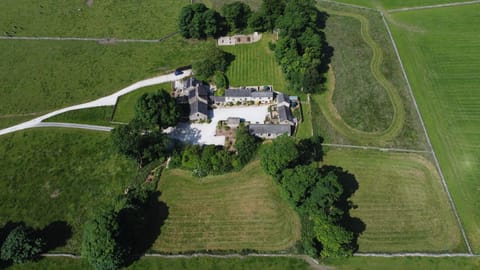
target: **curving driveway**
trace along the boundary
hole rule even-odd
[[[114,106],[116,103],[119,97],[143,87],[155,85],[173,81],[181,79],[191,75],[192,71],[186,69],[182,75],[177,76],[173,73],[160,76],[140,81],[133,84],[115,93],[108,96],[103,97],[93,101],[60,109],[41,116],[25,122],[16,125],[11,127],[0,130],[0,135],[3,135],[14,132],[30,128],[45,126],[45,123],[41,124],[42,121],[51,117],[70,111],[89,108],[105,106]]]

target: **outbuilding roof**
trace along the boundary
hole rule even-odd
[[[281,124],[277,125],[273,124],[250,124],[249,126],[249,130],[251,134],[256,135],[270,134],[279,135],[286,134],[290,135],[291,133],[291,126],[287,124]]]

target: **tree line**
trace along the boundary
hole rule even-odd
[[[277,63],[281,66],[283,72],[292,90],[309,93],[323,91],[325,79],[324,74],[328,69],[328,65],[333,49],[329,47],[321,30],[324,26],[327,16],[316,8],[314,0],[298,0],[294,1],[282,0],[263,0],[260,9],[254,13],[247,4],[237,1],[223,6],[220,13],[212,9],[207,8],[204,4],[196,3],[182,8],[179,19],[179,29],[183,37],[202,39],[209,37],[217,38],[228,33],[239,33],[245,31],[258,31],[263,32],[276,31],[278,35],[278,41],[269,45],[274,52]],[[209,72],[210,77],[214,72]]]
[[[321,161],[323,154],[320,137],[314,137],[297,141],[290,137],[283,135],[274,140],[271,144],[263,145],[260,152],[262,166],[265,172],[275,178],[282,188],[282,194],[297,210],[303,221],[301,251],[312,256],[331,257],[350,256],[356,249],[356,238],[358,234],[349,225],[351,218],[348,211],[354,206],[348,198],[353,194],[352,183],[356,183],[355,178],[346,179],[342,176],[349,174],[340,168],[332,167],[326,167],[318,168],[316,162]]]

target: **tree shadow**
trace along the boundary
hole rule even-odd
[[[319,162],[323,161],[324,153],[322,145],[323,141],[324,143],[324,138],[320,136],[314,136],[307,139],[303,139],[299,141],[298,145],[298,149],[300,152],[300,158],[298,162],[300,164],[309,164],[312,162]]]
[[[66,245],[67,241],[71,238],[72,234],[72,228],[67,222],[63,221],[54,221],[42,229],[36,232],[37,236],[44,240],[45,244],[44,248],[43,248],[42,252],[46,252],[57,248]]]
[[[351,216],[349,211],[358,207],[350,199],[355,192],[359,189],[359,184],[355,176],[347,171],[345,171],[342,167],[330,166],[326,165],[321,168],[322,173],[333,172],[337,177],[343,188],[343,192],[336,206],[342,210],[343,210],[344,214],[340,221],[340,225],[354,234],[354,239],[351,244],[354,250],[354,252],[358,251],[358,238],[366,229],[366,225],[360,218]]]
[[[145,202],[135,206],[123,209],[119,212],[120,236],[120,241],[122,245],[124,245],[129,255],[125,261],[125,266],[128,266],[137,260],[147,252],[152,246],[160,234],[163,225],[169,214],[169,207],[163,202],[158,200],[161,193],[158,190],[149,194]]]

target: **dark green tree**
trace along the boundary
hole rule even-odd
[[[320,253],[321,257],[325,258],[330,257],[341,257],[350,256],[353,254],[353,250],[352,243],[354,239],[354,234],[342,227],[332,222],[322,214],[312,216],[314,226],[314,230],[316,238],[320,243],[322,248]]]
[[[208,81],[210,77],[214,75],[216,71],[217,72],[225,72],[229,64],[228,59],[228,54],[224,52],[224,51],[217,47],[212,45],[207,48],[204,52],[200,59],[199,59],[193,63],[193,71],[196,77],[202,80]]]
[[[264,26],[263,28],[265,31],[270,30],[270,31],[275,29],[277,20],[284,14],[285,7],[286,5],[286,1],[284,0],[263,0],[259,13],[262,18],[263,18],[264,22]]]
[[[228,88],[228,80],[224,73],[222,72],[215,72],[215,77],[214,77],[217,90],[224,89]]]
[[[258,142],[257,138],[249,133],[248,128],[242,125],[237,128],[235,145],[234,146],[237,151],[237,158],[241,166],[245,165],[253,158],[256,153],[258,146]]]
[[[35,236],[34,230],[30,228],[23,225],[19,225],[10,232],[6,238],[1,248],[1,254],[0,258],[5,261],[13,261],[13,263],[22,263],[27,261],[33,258],[39,254],[44,246],[45,245],[43,240]]]
[[[119,242],[120,227],[118,221],[118,215],[113,207],[109,207],[100,210],[93,219],[86,223],[84,229],[82,247],[82,255],[95,270],[116,270],[120,268],[124,262],[125,255],[125,251]]]
[[[138,100],[135,109],[135,119],[142,123],[145,127],[149,128],[158,127],[159,129],[163,129],[171,126],[175,126],[178,122],[180,117],[180,113],[177,107],[175,100],[164,90],[161,90],[156,93],[146,93],[141,96]]]
[[[306,165],[302,166],[297,166],[292,169],[287,169],[283,171],[282,179],[281,184],[284,190],[291,201],[296,205],[300,205],[310,196],[310,192],[315,183],[319,181],[321,176],[317,168],[310,165]]]
[[[284,170],[295,165],[299,157],[299,152],[296,145],[294,140],[290,136],[282,135],[274,140],[271,144],[264,145],[260,152],[261,156],[261,164],[263,168],[266,173],[275,177],[278,177],[281,173]]]
[[[235,32],[240,31],[247,27],[249,18],[252,12],[249,6],[245,3],[238,1],[232,2],[234,3],[224,5],[222,8],[222,14],[225,18],[228,24],[231,31]]]
[[[179,29],[180,32],[183,37],[188,38],[204,39],[208,36],[216,37],[222,31],[223,23],[222,17],[214,10],[207,8],[204,4],[200,3],[196,3],[194,4],[188,5],[182,8],[178,21]]]
[[[303,209],[310,215],[315,215],[322,212],[329,221],[335,222],[339,220],[343,216],[344,212],[339,208],[336,205],[339,201],[343,193],[343,188],[341,184],[338,179],[338,177],[334,172],[330,172],[326,175],[321,177],[312,188],[310,192],[310,196],[306,199],[302,206]]]

